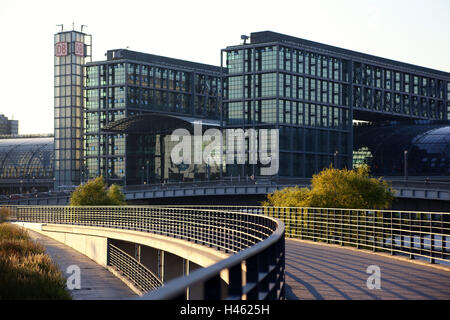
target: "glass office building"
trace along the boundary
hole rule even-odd
[[[83,94],[82,90],[83,82],[83,65],[91,60],[91,36],[82,32],[72,30],[60,32],[54,35],[54,146],[55,162],[54,167],[55,187],[77,185],[81,182],[83,143]]]
[[[6,117],[2,114],[0,114],[0,135],[18,135],[18,120],[11,120]]]
[[[174,143],[170,141],[168,136],[174,129],[182,127],[191,127],[196,120],[219,127],[221,117],[219,96],[221,84],[220,77],[221,72],[219,67],[149,54],[120,49],[107,51],[107,61],[87,63],[85,67],[86,81],[84,89],[85,123],[84,148],[84,180],[90,179],[102,174],[108,183],[115,183],[125,185],[197,179],[219,175],[218,168],[210,168],[206,165],[185,165],[177,166],[171,163],[170,151]]]
[[[352,168],[353,146],[353,120],[363,120],[375,123],[396,120],[445,120],[450,118],[450,73],[443,72],[377,57],[268,31],[251,33],[249,43],[228,47],[222,50],[222,65],[227,70],[223,74],[223,111],[224,127],[247,128],[269,127],[279,129],[280,155],[279,176],[308,177],[331,164],[340,167]],[[243,175],[259,175],[260,166],[244,164],[235,166],[227,173]]]

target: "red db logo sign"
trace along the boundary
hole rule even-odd
[[[67,42],[60,42],[56,43],[55,51],[55,55],[58,57],[62,56],[66,56],[68,54],[68,50]]]
[[[75,55],[78,56],[84,56],[84,44],[81,42],[77,42],[79,41],[75,42]]]

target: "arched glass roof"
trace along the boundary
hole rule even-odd
[[[450,175],[450,123],[434,123],[415,124],[401,124],[386,126],[363,126],[354,128],[354,151],[365,150],[369,153],[371,158],[365,157],[372,169],[372,173],[386,176],[404,175],[404,150],[408,151],[407,156],[407,162],[408,174],[420,176],[436,175],[445,176]]]
[[[47,137],[43,138],[22,138],[0,139],[0,179],[33,178],[53,178],[53,164],[54,152],[53,148],[54,140],[52,137]]]
[[[417,136],[412,140],[412,144],[419,149],[431,154],[442,155],[440,156],[450,158],[450,126],[427,131],[423,134]]]

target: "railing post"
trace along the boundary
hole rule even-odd
[[[377,243],[376,238],[377,240],[377,235],[375,226],[376,222],[376,211],[373,211],[372,218],[373,223],[372,224],[372,232],[373,238],[372,236],[373,241],[372,246],[373,244],[373,252],[374,252],[378,251],[376,249]]]
[[[242,268],[241,264],[239,264],[229,269],[229,278],[228,295],[230,298],[240,300],[242,297]]]
[[[383,252],[384,252],[385,244],[385,220],[384,222],[385,217],[385,213],[383,211],[379,212],[381,213],[381,247]]]
[[[315,210],[313,210],[314,212],[312,215],[312,227],[313,241],[316,241],[315,233],[316,235],[315,228],[316,224],[315,223],[316,213],[315,215]]]
[[[394,247],[395,237],[393,229],[393,213],[391,210],[390,215],[390,219],[391,239],[391,255],[395,255]]]
[[[435,262],[435,260],[433,256],[434,238],[433,229],[433,215],[434,214],[430,213],[430,255],[429,262],[432,264],[436,263]]]
[[[340,213],[340,245],[343,246],[344,244],[344,239],[343,228],[343,224],[344,220],[343,219],[343,215],[345,211],[341,209],[339,209]]]
[[[400,228],[399,226],[400,232],[399,230],[400,236],[400,251],[402,252],[406,251],[404,249],[404,240],[403,233],[404,235],[403,228],[403,213],[401,212],[399,213],[400,217],[400,223],[399,221]]]
[[[258,284],[258,258],[257,256],[253,256],[246,260],[246,283],[249,285],[253,285],[253,287],[247,294],[247,300],[259,300]]]
[[[441,258],[444,259],[445,259],[445,254],[444,250],[445,246],[444,245],[446,238],[444,231],[444,214],[441,213],[440,216],[441,214]]]
[[[303,226],[305,222],[304,221],[304,214],[303,210],[305,209],[302,208],[298,209],[297,207],[296,212],[297,210],[297,216],[299,213],[299,209],[300,211],[300,239],[303,240],[303,235],[304,233]]]
[[[361,248],[360,247],[360,243],[359,228],[359,212],[361,211],[357,210],[356,213],[356,219],[357,235],[357,242],[356,240],[357,249]]]
[[[413,248],[414,239],[413,234],[413,221],[412,217],[413,213],[411,212],[409,212],[410,226],[409,230],[410,248],[410,252],[409,257],[410,259],[414,259]]]

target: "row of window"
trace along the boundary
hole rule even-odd
[[[54,57],[54,66],[63,65],[75,64],[80,66],[88,62],[89,62],[90,58],[89,56],[85,57],[77,56],[73,54],[70,54],[70,55],[58,57]],[[90,51],[90,47],[86,47],[89,49]]]
[[[81,128],[81,117],[69,117],[65,118],[55,118],[54,121],[55,128],[68,127],[77,128]]]
[[[314,53],[304,51],[281,46],[278,53],[278,70],[299,73],[313,76],[326,78],[331,80],[348,81],[348,71],[347,61]],[[226,66],[229,74],[233,74],[246,72],[270,70],[277,70],[277,46],[265,46],[261,47],[228,51],[226,58]]]
[[[55,118],[80,118],[82,114],[81,108],[75,107],[58,107],[54,109],[54,114]]]
[[[281,151],[280,158],[278,175],[286,177],[310,177],[328,167],[336,162],[337,162],[336,166],[343,167],[347,165],[348,157],[339,155],[338,157],[328,154],[287,153]],[[261,175],[261,165],[242,164],[228,164],[223,174],[227,176],[242,176]]]
[[[193,79],[193,73],[181,71],[131,63],[121,63],[119,64],[113,64],[98,66],[90,66],[86,68],[86,87],[124,84],[128,84],[152,88],[173,90],[185,92],[191,92],[191,84],[195,84],[195,93],[214,96],[219,95],[220,81],[219,77],[212,76],[201,74],[195,74],[195,79]],[[125,75],[125,68],[128,68],[128,76]]]
[[[88,133],[93,133],[97,132],[107,124],[121,119],[125,118],[125,112],[122,110],[114,110],[116,111],[102,112],[85,112],[85,131]]]
[[[68,86],[73,85],[80,86],[82,85],[81,76],[71,74],[73,75],[69,75],[55,76],[54,81],[54,83],[55,87],[62,86]]]
[[[340,105],[348,105],[348,96],[347,94],[348,86],[335,82],[299,76],[295,76],[288,74],[279,74],[279,96],[289,98]],[[225,89],[225,97],[230,100],[235,99],[249,98],[270,97],[277,96],[277,73],[268,73],[264,74],[230,77],[228,80],[227,86]]]
[[[392,112],[435,119],[445,120],[447,117],[444,102],[439,100],[429,99],[422,97],[412,96],[405,94],[394,93],[378,90],[373,90],[370,88],[363,88],[355,86],[353,90],[353,103],[354,107],[369,109],[380,111]]]
[[[124,135],[99,135],[101,136],[93,135],[85,135],[85,156],[111,155],[125,155],[125,139]]]
[[[80,109],[81,109],[81,97],[71,96],[66,96],[64,97],[55,97],[54,101],[55,107],[55,108],[59,108],[76,107]]]
[[[54,142],[54,146],[55,150],[66,149],[79,149],[81,146],[81,139],[63,139],[59,138],[61,139],[55,139]]]
[[[279,100],[279,111],[277,117],[277,107],[276,100],[260,100],[252,102],[229,102],[225,104],[226,115],[225,116],[228,124],[270,123],[289,124],[303,126],[320,127],[346,130],[349,125],[349,114],[348,109],[337,107],[285,100]]]
[[[69,64],[65,65],[56,65],[55,67],[55,71],[54,76],[70,75],[72,74],[81,75],[81,65]]]
[[[68,85],[70,86],[65,86],[55,87],[54,90],[55,97],[70,96],[81,96],[81,86],[72,86]]]
[[[73,139],[75,140],[80,139],[81,135],[81,128],[70,128],[62,127],[60,128],[55,128],[54,132],[55,134],[55,139]]]
[[[413,75],[407,73],[376,67],[355,62],[353,69],[353,83],[376,88],[406,93],[410,93],[416,95],[420,95],[433,98],[444,99],[446,90],[444,81],[438,79]]]

